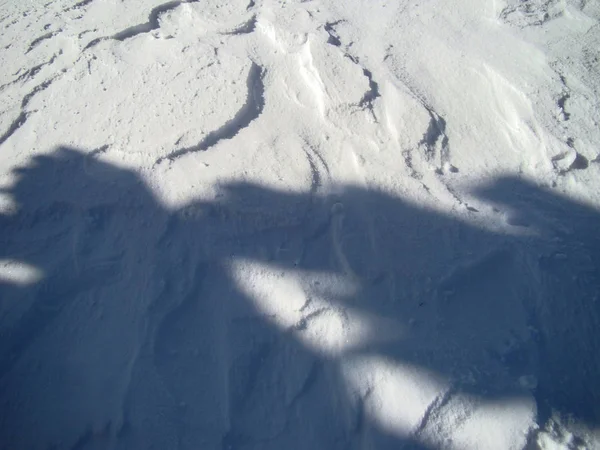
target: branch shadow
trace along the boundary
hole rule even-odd
[[[14,201],[17,210],[0,216],[0,255],[6,276],[0,282],[0,359],[0,448],[109,448],[299,448],[450,448],[447,442],[436,441],[432,429],[456,399],[476,399],[475,404],[535,398],[540,424],[557,411],[592,427],[600,426],[600,338],[597,332],[600,291],[599,215],[596,210],[514,177],[506,177],[479,188],[475,194],[503,211],[514,232],[493,231],[383,193],[349,185],[335,195],[284,192],[246,183],[224,185],[214,200],[198,201],[175,210],[163,206],[136,173],[97,160],[79,150],[65,147],[48,156],[39,156],[15,172],[16,183],[2,192]],[[403,410],[411,389],[402,384],[396,399],[386,399],[369,370],[381,361],[443,386],[415,412]],[[375,417],[385,408],[376,402],[392,402],[400,428],[389,427]],[[20,280],[14,274],[32,269],[39,275]],[[348,374],[356,368],[363,376],[354,385]],[[351,343],[336,342],[335,326]],[[360,339],[353,338],[361,323],[368,324]],[[449,421],[450,427],[460,428],[464,423]]]

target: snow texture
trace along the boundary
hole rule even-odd
[[[319,0],[83,0],[1,0],[0,7],[0,450],[262,449],[579,450],[600,448],[600,5],[584,0],[433,0],[415,1]]]

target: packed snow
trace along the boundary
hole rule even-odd
[[[582,450],[600,449],[600,3],[593,0],[82,0],[2,0],[0,6],[0,448],[13,450],[260,449]]]

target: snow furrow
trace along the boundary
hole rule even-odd
[[[171,1],[160,5],[152,9],[149,15],[148,22],[132,26],[113,35],[112,38],[119,41],[123,41],[143,33],[147,33],[159,28],[160,26],[159,19],[161,15],[180,6],[185,3],[192,3],[195,1],[183,1],[180,0],[176,1]]]
[[[445,132],[446,130],[446,122],[444,118],[439,116],[433,109],[426,107],[428,113],[430,117],[430,122],[419,145],[423,148],[426,159],[432,163],[438,154],[440,158],[440,170],[441,170],[448,157],[448,151],[449,141]]]
[[[22,111],[19,115],[11,124],[8,128],[6,132],[0,137],[0,146],[15,133],[20,127],[24,125],[27,120],[28,116],[27,112]]]
[[[266,71],[253,62],[249,70],[246,84],[247,86],[247,95],[246,102],[234,116],[218,129],[208,133],[204,139],[195,146],[179,149],[172,152],[166,156],[158,158],[155,164],[158,164],[165,160],[172,161],[187,154],[205,151],[214,146],[223,140],[228,140],[234,137],[242,130],[248,127],[253,121],[259,117],[263,110],[264,106],[264,86],[263,79]]]
[[[305,149],[305,153],[308,160],[311,172],[311,185],[310,192],[314,195],[322,184],[322,181],[319,169],[315,162],[313,157],[309,151]]]
[[[253,15],[249,20],[235,28],[222,34],[226,35],[240,35],[252,33],[255,29],[257,20],[256,15]]]
[[[195,3],[200,0],[177,0],[164,3],[152,9],[149,15],[148,21],[144,23],[131,26],[110,36],[100,37],[92,40],[85,46],[84,51],[95,46],[101,42],[110,39],[120,41],[124,41],[141,34],[152,32],[160,27],[160,16],[184,4],[191,3]]]
[[[6,132],[0,137],[0,145],[1,145],[26,123],[29,116],[30,112],[26,111],[25,110],[33,97],[38,93],[46,89],[55,81],[58,76],[47,80],[37,86],[31,91],[23,97],[21,104],[21,112],[18,117],[14,120],[8,128]]]
[[[311,172],[311,182],[310,191],[311,195],[315,195],[319,189],[319,188],[323,186],[323,175],[330,179],[329,168],[325,160],[318,150],[316,150],[305,138],[304,147],[303,145],[304,152],[308,161]]]
[[[343,52],[343,56],[351,60],[355,64],[360,67],[369,84],[369,90],[365,92],[358,104],[359,107],[368,109],[374,117],[373,105],[373,101],[379,97],[380,97],[379,86],[375,80],[371,71],[360,64],[359,58],[349,52],[349,46],[344,46],[345,50]],[[327,22],[324,26],[325,31],[328,33],[328,38],[327,43],[335,47],[341,48],[343,45],[341,40],[335,29],[336,25],[344,22],[341,19],[333,22]]]
[[[363,97],[359,103],[359,107],[367,107],[372,113],[373,109],[373,101],[380,96],[378,83],[374,81],[372,73],[367,69],[363,67],[363,73],[367,78],[369,82],[369,91],[366,92]]]
[[[90,4],[95,0],[81,0],[72,6],[68,7],[63,10],[63,12],[68,12],[70,11],[79,9],[89,5]]]
[[[0,86],[0,93],[8,87],[18,83],[23,83],[33,78],[45,67],[53,64],[59,55],[61,53],[55,53],[49,60],[45,62],[32,67],[24,72],[14,80]]]
[[[62,31],[60,28],[59,30],[52,32],[47,33],[33,40],[30,44],[28,50],[24,53],[26,54],[30,52],[34,49],[44,41],[50,39],[58,34]]]
[[[59,77],[56,76],[47,80],[46,80],[37,86],[33,88],[30,92],[23,97],[21,104],[21,109],[25,109],[28,105],[31,100],[35,95],[51,86],[54,81]]]
[[[432,421],[439,420],[439,415],[442,410],[450,401],[455,392],[454,389],[450,388],[441,393],[428,405],[422,418],[420,423],[416,429],[413,434],[416,436],[420,436],[428,427]]]
[[[339,21],[331,22],[327,22],[324,26],[325,31],[328,33],[328,39],[327,43],[334,46],[339,47],[343,44],[341,42],[339,38],[339,37],[335,31],[335,25],[336,25],[342,22],[338,20]]]

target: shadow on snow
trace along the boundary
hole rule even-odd
[[[345,363],[376,358],[445,380],[454,395],[464,394],[486,401],[525,397],[533,390],[541,423],[555,410],[594,426],[600,425],[598,303],[600,292],[599,217],[597,211],[516,178],[501,178],[479,189],[475,194],[504,212],[519,233],[512,235],[492,232],[440,213],[418,207],[384,193],[351,186],[334,195],[283,192],[245,183],[224,185],[214,200],[196,202],[174,211],[163,207],[136,173],[100,162],[75,149],[61,148],[51,155],[35,157],[27,167],[17,169],[15,186],[4,191],[18,207],[14,213],[0,216],[0,259],[36,269],[39,276],[28,283],[0,277],[0,399],[2,406],[0,441],[8,448],[159,448],[384,448],[438,448],[425,433],[428,423],[421,423],[420,432],[405,436],[384,429],[367,410],[368,392],[355,392],[343,375]],[[268,273],[272,280],[287,273],[299,278],[306,298],[304,319],[286,328],[260,308],[239,279],[238,264]],[[371,330],[364,339],[336,354],[310,346],[312,319],[322,316],[343,318],[349,313],[397,324],[399,337],[387,339],[390,330]],[[354,290],[328,284],[327,277],[357,286]],[[283,291],[273,301],[292,302]],[[401,407],[403,398],[391,400]]]

